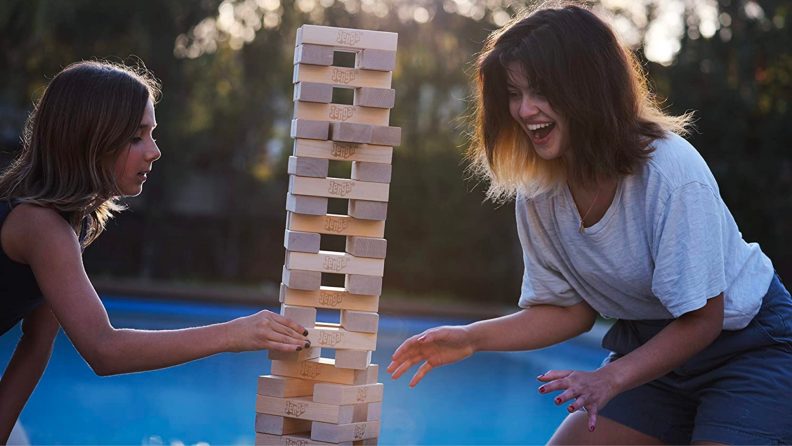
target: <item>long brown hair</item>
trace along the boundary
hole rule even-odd
[[[690,114],[677,117],[665,115],[647,88],[646,76],[634,54],[621,43],[609,25],[588,10],[566,3],[542,4],[538,10],[517,16],[508,24],[490,35],[478,60],[475,80],[474,129],[468,157],[472,174],[490,181],[487,197],[495,201],[506,201],[518,194],[531,198],[546,192],[557,192],[568,177],[584,185],[636,172],[650,157],[652,141],[663,137],[669,131],[685,135],[692,118]],[[561,157],[548,161],[536,155],[530,139],[509,113],[508,76],[507,68],[513,64],[525,74],[531,87],[543,93],[554,110],[567,118],[574,164],[567,167]]]
[[[79,231],[84,219],[88,219],[83,247],[89,245],[103,230],[112,213],[125,208],[115,200],[122,194],[117,186],[114,167],[116,159],[126,152],[141,122],[148,101],[156,102],[159,94],[159,84],[143,66],[133,68],[109,62],[85,61],[72,64],[56,75],[46,88],[27,120],[22,138],[22,151],[0,178],[0,199],[13,203],[30,203],[68,214],[71,226]]]

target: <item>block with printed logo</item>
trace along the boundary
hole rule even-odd
[[[341,161],[359,161],[386,164],[390,164],[392,161],[393,147],[366,144],[348,143],[336,141],[325,141],[297,139],[294,143],[294,147],[293,152],[295,156],[301,157],[318,158]]]
[[[341,313],[340,325],[348,331],[356,332],[377,333],[378,329],[379,315],[375,312],[365,312],[349,310],[342,310]]]
[[[337,424],[346,424],[352,422],[354,409],[352,405],[343,406],[314,403],[311,397],[279,398],[257,395],[255,412],[271,415]]]
[[[283,284],[281,284],[279,296],[279,302],[290,305],[308,307],[342,310],[351,310],[375,312],[378,311],[379,296],[353,295],[347,292],[344,288],[336,287],[323,286],[317,291],[298,290],[289,288]]]
[[[371,351],[351,350],[336,350],[335,357],[335,366],[338,368],[342,368],[364,370],[371,364],[372,353]]]
[[[372,49],[388,51],[396,51],[398,42],[398,34],[390,32],[363,30],[313,25],[303,25],[297,33],[296,46],[307,44],[325,45],[339,48],[358,49]]]
[[[329,103],[329,104],[298,101],[294,103],[294,119],[304,119],[320,121],[335,121],[365,124],[369,124],[375,126],[387,126],[389,123],[390,109],[386,109]],[[390,145],[388,144],[376,143],[379,145]]]
[[[257,394],[267,396],[283,398],[306,396],[312,396],[316,381],[307,380],[298,378],[269,375],[259,376],[257,390]]]
[[[347,385],[324,383],[318,383],[314,388],[313,401],[319,403],[339,405],[359,404],[364,403],[381,402],[383,398],[383,384],[379,383],[362,385]]]
[[[389,184],[375,183],[336,178],[314,178],[302,177],[290,175],[289,191],[292,195],[303,196],[350,199],[387,202],[389,193]]]
[[[271,374],[279,376],[285,376],[323,382],[354,385],[377,383],[378,375],[378,365],[373,364],[364,370],[345,369],[335,368],[335,360],[327,358],[317,358],[299,363],[287,361],[273,361],[272,364]]]
[[[285,352],[272,349],[268,350],[268,360],[276,360],[297,362],[317,358],[321,356],[321,348],[315,347],[310,347],[301,351]],[[301,292],[305,290],[297,290]]]
[[[374,221],[358,219],[346,215],[326,214],[328,215],[314,216],[301,214],[287,213],[287,229],[293,231],[322,234],[366,237],[375,238],[382,238],[384,235],[385,221]]]
[[[330,442],[331,443],[338,443],[348,441],[356,441],[375,438],[378,438],[380,434],[380,421],[365,422],[344,424],[330,424],[322,422],[314,422],[312,426],[311,437],[313,440]]]
[[[365,440],[357,442],[327,443],[310,439],[310,428],[306,433],[302,433],[282,436],[262,433],[256,433],[255,442],[255,446],[376,446],[376,443],[369,444]]]
[[[346,253],[327,251],[319,251],[319,253],[307,253],[286,251],[286,267],[290,270],[298,270],[342,274],[351,274],[377,276],[380,277],[384,274],[384,259],[363,258],[359,258]]]
[[[349,88],[371,87],[376,88],[390,88],[392,83],[392,72],[364,70],[352,68],[305,65],[294,65],[293,79],[293,83],[302,82],[314,82],[330,84],[335,86]]]
[[[308,339],[312,345],[323,348],[341,349],[350,350],[364,350],[375,351],[377,334],[373,333],[354,332],[348,331],[342,328],[337,324],[331,324],[317,323],[315,327],[309,331]]]
[[[297,433],[301,433],[310,432],[312,420],[303,420],[272,415],[262,414],[256,414],[255,423],[255,432],[260,433],[279,435],[287,435]]]

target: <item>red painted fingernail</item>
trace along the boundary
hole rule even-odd
[[[541,378],[546,375],[544,374],[540,374],[542,375],[537,376],[537,379]]]
[[[546,390],[544,386],[542,386],[538,389],[540,393],[545,393]]]
[[[560,398],[556,398],[555,401],[556,404],[561,404],[561,400]]]
[[[568,406],[568,412],[573,413],[574,411],[574,407],[572,406]]]
[[[593,426],[592,424],[590,427],[590,432],[594,432],[595,428],[594,424]]]

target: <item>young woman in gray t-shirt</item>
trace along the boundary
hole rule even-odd
[[[792,442],[792,328],[792,299],[758,245],[745,243],[704,160],[684,139],[691,116],[666,116],[652,99],[639,63],[601,19],[585,9],[569,6],[562,9],[544,9],[516,19],[490,36],[478,61],[476,131],[469,154],[474,171],[489,180],[488,197],[499,202],[516,198],[516,213],[525,266],[519,313],[462,327],[437,327],[408,339],[394,354],[388,370],[395,380],[415,365],[423,362],[409,385],[414,386],[433,368],[459,361],[478,351],[532,350],[551,346],[590,330],[598,314],[617,320],[602,342],[612,352],[597,371],[550,371],[538,377],[540,393],[561,392],[554,396],[556,405],[566,404],[569,415],[549,442],[553,444],[775,444]]]

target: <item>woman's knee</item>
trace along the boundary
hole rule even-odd
[[[663,445],[663,441],[601,416],[597,418],[596,428],[592,433],[588,428],[588,413],[581,411],[569,415],[559,427],[549,441],[548,445],[597,445],[608,444]]]

